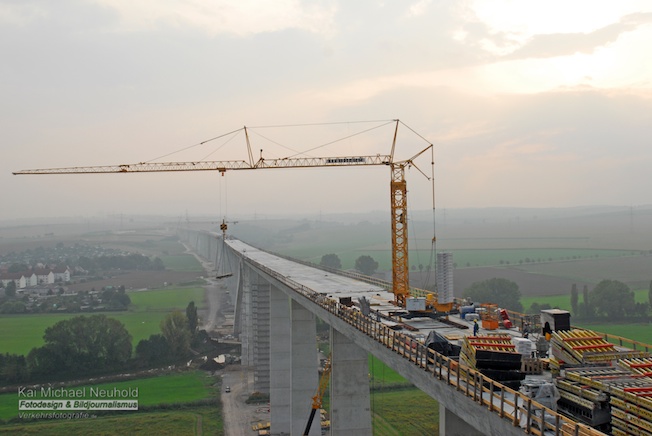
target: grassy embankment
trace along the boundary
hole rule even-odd
[[[219,390],[212,386],[214,380],[203,372],[194,371],[183,373],[97,385],[93,387],[108,389],[119,389],[138,388],[139,412],[121,412],[93,417],[93,412],[89,412],[92,418],[69,420],[56,420],[28,422],[14,422],[0,427],[0,432],[4,434],[104,434],[108,435],[119,434],[197,434],[198,425],[204,434],[223,434],[223,426],[218,405],[192,405],[184,406],[184,404],[212,398],[218,395]],[[18,417],[18,393],[0,394],[0,419],[6,420]],[[176,405],[175,410],[167,405]]]

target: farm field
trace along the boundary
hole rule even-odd
[[[571,323],[580,327],[598,332],[610,334],[638,341],[652,346],[652,329],[650,324],[646,323],[626,323],[618,324],[612,323],[608,324],[602,323],[595,323],[581,322],[573,323],[571,318]]]
[[[133,307],[130,307],[130,311],[138,312],[161,311],[169,311],[175,309],[184,309],[190,301],[194,301],[197,308],[203,308],[206,304],[204,300],[204,289],[200,287],[190,287],[186,288],[178,288],[133,292],[129,293]]]
[[[533,303],[544,304],[550,304],[551,307],[571,311],[570,296],[570,288],[567,294],[560,295],[540,296],[526,296],[521,298],[521,302],[526,311]],[[634,290],[635,301],[643,303],[648,301],[648,290],[642,289]],[[579,302],[582,302],[582,288],[578,288],[578,298]]]
[[[372,426],[374,434],[379,435],[414,436],[439,434],[439,403],[417,388],[409,388],[400,390],[384,391],[371,391],[371,400]]]
[[[188,372],[109,383],[93,385],[94,388],[112,390],[113,388],[122,389],[138,388],[138,397],[139,407],[163,404],[184,403],[210,398],[216,390],[211,387],[213,380],[206,373],[199,371]],[[18,415],[17,404],[17,393],[0,394],[0,419],[5,421]],[[75,386],[75,390],[84,386]],[[83,385],[87,387],[91,385]]]
[[[193,436],[199,434],[203,434],[219,436],[224,435],[223,422],[220,414],[214,406],[204,406],[181,410],[137,413],[121,416],[105,416],[92,419],[66,420],[61,420],[20,424],[11,424],[0,427],[4,435],[40,435],[59,436],[82,435],[115,436],[145,434],[168,436]]]
[[[162,319],[171,311],[175,309],[184,310],[190,301],[194,301],[198,308],[205,308],[204,289],[196,287],[181,288],[133,292],[129,293],[133,305],[129,311],[119,312],[103,312],[106,316],[114,318],[123,323],[132,336],[132,343],[134,348],[140,340],[149,338],[149,336],[160,332],[159,326]],[[70,314],[44,314],[0,315],[0,331],[4,332],[0,340],[0,348],[5,353],[27,355],[32,348],[42,346],[45,329],[59,321],[82,315],[90,316],[89,313]]]
[[[394,386],[409,383],[408,381],[386,365],[380,360],[371,355],[369,357],[370,381],[372,388],[382,389],[384,387]]]

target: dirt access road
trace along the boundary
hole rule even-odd
[[[229,365],[223,370],[215,374],[222,378],[222,390],[221,395],[225,436],[248,436],[259,434],[251,427],[260,422],[265,423],[269,422],[270,418],[269,404],[257,405],[245,404],[253,390],[253,371],[240,365]],[[194,255],[202,265],[205,271],[205,277],[208,283],[205,287],[208,307],[203,317],[204,321],[203,328],[208,332],[225,332],[225,324],[228,318],[224,312],[230,304],[230,293],[223,280],[214,279],[215,269],[214,264],[203,259],[186,247],[188,253]],[[228,385],[230,392],[225,392]]]
[[[222,374],[222,400],[225,436],[249,436],[259,434],[251,428],[252,426],[260,422],[265,423],[269,422],[270,416],[269,404],[256,405],[245,403],[250,394],[253,387],[253,372],[239,366],[232,366],[227,368]],[[230,389],[230,393],[225,392],[227,385]]]

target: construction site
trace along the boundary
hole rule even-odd
[[[409,283],[408,219],[406,169],[415,167],[433,187],[432,206],[434,211],[434,169],[428,174],[420,169],[418,159],[426,155],[434,166],[434,155],[432,143],[405,159],[395,159],[399,123],[397,119],[389,154],[267,159],[255,159],[247,135],[247,160],[155,163],[93,167],[79,167],[19,171],[14,174],[25,175],[206,171],[226,172],[243,170],[334,167],[383,166],[390,169],[391,282],[284,258],[228,236],[229,220],[223,218],[219,232],[180,231],[180,238],[201,257],[214,263],[215,279],[229,284],[236,308],[233,334],[243,343],[242,363],[254,372],[253,390],[270,394],[270,423],[252,427],[261,434],[319,434],[321,427],[335,435],[372,433],[369,415],[369,386],[359,381],[367,377],[367,353],[374,354],[440,402],[440,434],[474,434],[601,435],[652,435],[652,362],[647,345],[573,327],[569,311],[552,309],[530,316],[502,309],[490,301],[473,302],[455,296],[452,253],[437,250],[435,234],[431,239],[436,268],[436,291],[417,289]],[[315,340],[315,319],[319,317],[331,326],[331,356],[324,362],[319,376]],[[330,388],[330,415],[322,413],[322,398]],[[479,403],[483,408],[480,417],[475,409]]]

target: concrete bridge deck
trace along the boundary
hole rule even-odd
[[[371,434],[367,353],[371,353],[440,403],[440,435],[600,435],[604,434],[561,415],[537,403],[525,395],[491,380],[480,373],[425,347],[418,338],[433,328],[443,335],[466,334],[459,329],[434,320],[421,318],[400,321],[419,331],[397,330],[397,322],[382,318],[363,316],[357,308],[341,304],[341,299],[365,297],[371,301],[374,310],[388,313],[397,309],[389,303],[394,296],[383,287],[342,276],[271,254],[236,240],[228,240],[229,254],[237,265],[237,304],[240,314],[236,314],[236,323],[243,345],[243,364],[250,364],[258,374],[259,386],[267,387],[270,394],[272,434],[302,434],[317,384],[317,353],[315,327],[315,316],[331,325],[331,346],[333,369],[331,380],[331,435]],[[313,426],[312,434],[320,434]]]

